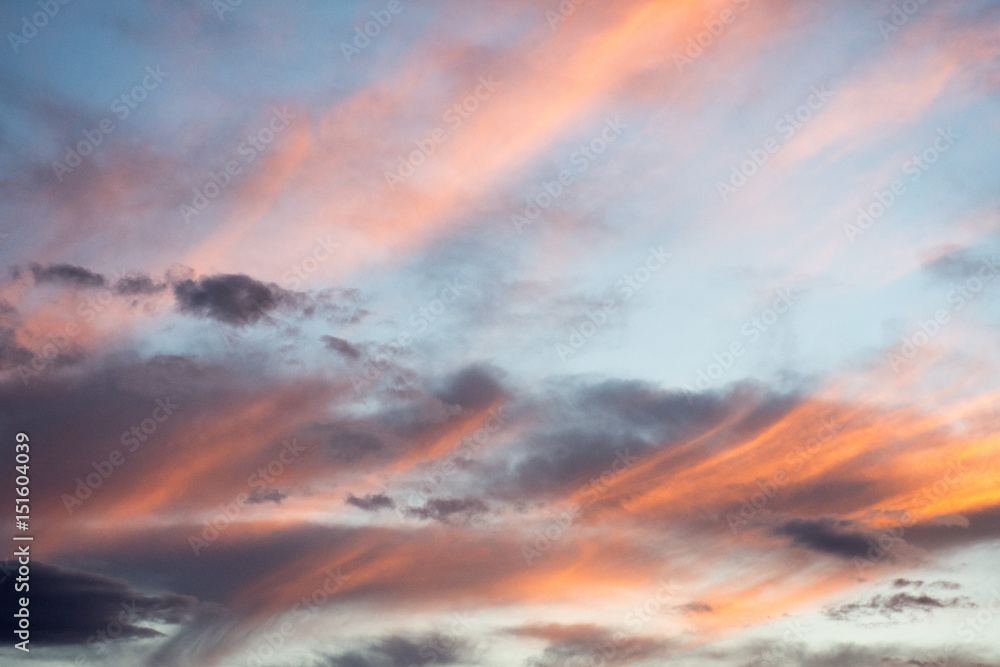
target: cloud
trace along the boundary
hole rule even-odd
[[[258,320],[281,305],[295,300],[293,295],[273,284],[266,284],[243,274],[222,274],[202,278],[198,281],[190,279],[179,282],[173,287],[178,307],[183,312],[213,319],[230,325],[243,325]]]
[[[347,340],[327,335],[325,335],[320,338],[326,348],[350,359],[357,359],[361,356],[361,352],[354,346],[350,344]]]
[[[456,515],[466,520],[473,519],[487,512],[489,507],[481,500],[476,498],[460,498],[440,499],[436,498],[429,500],[423,507],[407,508],[403,511],[408,515],[423,519],[434,520],[443,523],[448,523]]]
[[[793,538],[793,544],[846,559],[865,556],[871,547],[868,535],[859,532],[843,531],[851,523],[826,517],[817,520],[799,519],[788,520],[774,528],[775,534]]]
[[[115,293],[126,296],[148,295],[158,293],[163,291],[168,288],[166,283],[157,283],[149,276],[145,274],[137,274],[121,277],[116,283],[114,289]]]
[[[685,614],[701,614],[710,613],[714,611],[712,606],[703,602],[696,601],[676,607],[677,610]]]
[[[889,617],[911,611],[930,613],[936,609],[971,606],[964,598],[939,599],[927,594],[915,595],[904,592],[888,595],[876,595],[866,602],[845,604],[824,610],[826,616],[834,620],[843,621],[854,620],[860,617],[878,615]]]
[[[978,275],[991,275],[1000,269],[997,255],[993,253],[983,253],[984,247],[974,248],[966,247],[957,249],[945,248],[940,250],[943,254],[924,263],[924,269],[937,278],[951,281],[968,279]]]
[[[416,636],[390,635],[369,643],[366,648],[326,657],[327,667],[410,667],[414,665],[433,664],[450,665],[470,662],[472,645],[467,639],[434,633]]]
[[[670,642],[651,637],[631,636],[619,631],[589,623],[569,624],[550,623],[546,624],[530,624],[508,629],[509,634],[546,640],[549,644],[540,657],[529,663],[538,667],[581,667],[594,664],[613,666],[632,664],[650,658],[665,658],[674,647]]]
[[[55,566],[34,560],[31,565],[30,596],[31,641],[40,645],[62,645],[83,644],[97,637],[97,633],[103,631],[108,636],[121,640],[162,636],[161,632],[142,623],[180,624],[189,619],[199,605],[194,597],[165,593],[149,595],[132,588],[126,581]],[[5,636],[12,637],[16,624],[14,617],[17,595],[3,595],[1,629]],[[17,566],[16,561],[5,561],[2,567]],[[119,626],[121,634],[114,634]]]
[[[527,494],[532,496],[561,495],[597,478],[604,472],[620,468],[622,459],[640,457],[652,449],[651,444],[629,433],[618,433],[578,428],[571,428],[564,430],[547,430],[531,435],[523,445],[527,456],[516,462],[507,474],[497,473],[495,484],[501,495],[513,497]]]
[[[453,405],[458,405],[464,409],[475,410],[483,408],[495,402],[504,395],[504,389],[497,378],[499,374],[497,369],[484,366],[473,365],[465,368],[447,379],[445,386],[439,395],[443,402]]]
[[[367,511],[377,511],[383,509],[391,509],[395,507],[395,502],[387,496],[382,494],[369,494],[359,498],[350,493],[345,500],[348,504]]]
[[[884,643],[869,645],[854,643],[840,643],[827,648],[815,648],[802,643],[792,643],[784,641],[758,642],[747,643],[735,649],[722,650],[711,647],[707,652],[710,663],[717,664],[720,659],[727,660],[726,664],[737,664],[749,667],[763,667],[767,665],[794,665],[798,667],[851,667],[875,665],[890,667],[990,667],[997,663],[988,656],[957,649],[952,645],[918,649],[913,646]]]
[[[17,337],[16,332],[13,328],[7,327],[0,327],[0,370],[7,370],[30,362],[34,356],[33,352],[17,343]]]
[[[82,267],[68,264],[57,264],[44,267],[38,264],[31,264],[31,270],[36,284],[59,283],[84,287],[103,287],[106,283],[105,277]]]
[[[255,488],[249,495],[247,502],[250,504],[260,504],[266,502],[272,502],[278,505],[284,499],[288,497],[288,493],[283,493],[275,489],[269,489]]]
[[[897,588],[909,587],[910,586],[916,587],[920,587],[925,583],[921,580],[910,580],[903,578],[898,578],[893,581],[893,586]]]

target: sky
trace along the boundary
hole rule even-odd
[[[31,439],[31,652],[16,649],[13,545],[0,555],[4,665],[114,667],[487,667],[1000,665],[1000,170],[1000,1],[846,0],[818,4],[785,0],[395,0],[267,2],[263,0],[10,0],[0,10],[0,425],[4,536],[14,536],[15,434]]]

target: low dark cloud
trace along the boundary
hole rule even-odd
[[[105,277],[82,267],[68,264],[61,264],[49,265],[44,267],[38,264],[32,264],[30,267],[36,284],[59,283],[84,287],[103,287],[106,283]]]
[[[114,289],[115,293],[125,296],[134,296],[155,294],[163,291],[167,289],[167,284],[154,281],[150,276],[143,274],[134,274],[136,275],[125,276],[119,279],[115,284]]]
[[[391,509],[395,507],[395,502],[390,498],[383,494],[370,494],[360,497],[349,494],[346,499],[347,504],[354,506],[367,511],[377,511],[383,509]]]
[[[255,488],[249,495],[247,502],[251,504],[259,504],[267,502],[272,502],[279,505],[282,499],[288,498],[288,494],[275,489],[269,489]]]
[[[457,405],[464,409],[473,410],[481,409],[500,399],[504,394],[504,390],[498,378],[499,373],[496,369],[484,366],[469,366],[447,379],[443,390],[439,396],[443,402],[453,405]]]
[[[936,598],[928,594],[915,595],[905,592],[901,592],[890,595],[876,595],[866,602],[849,603],[826,609],[824,614],[833,620],[846,621],[876,615],[891,617],[911,611],[922,612],[930,612],[938,609],[971,606],[964,598],[959,597],[948,599]]]
[[[327,335],[325,335],[320,338],[326,348],[341,355],[346,358],[351,359],[356,359],[360,358],[361,354],[360,350],[344,339]]]
[[[547,640],[549,644],[541,655],[528,663],[533,667],[574,667],[581,665],[601,664],[610,667],[633,664],[651,658],[665,658],[673,648],[669,642],[656,638],[630,635],[592,624],[578,624],[566,625],[553,623],[518,626],[507,631],[511,635]]]
[[[604,473],[619,470],[651,449],[651,444],[627,434],[571,429],[551,432],[541,432],[530,437],[525,444],[525,449],[530,453],[521,461],[515,464],[505,478],[497,474],[497,479],[506,485],[505,494],[513,496],[555,494],[560,494],[598,478]]]
[[[365,424],[350,424],[334,423],[325,426],[327,446],[325,450],[330,458],[338,463],[355,464],[381,458],[390,453],[390,448],[381,436],[368,431]]]
[[[162,636],[161,632],[141,624],[152,622],[178,624],[185,622],[199,605],[194,597],[165,593],[149,595],[132,588],[128,582],[104,576],[54,566],[33,560],[30,575],[30,612],[32,645],[64,645],[83,644],[100,631],[121,640]],[[0,630],[4,637],[13,637],[17,596],[5,594],[2,598],[2,616]],[[17,566],[13,561],[6,561],[2,567]]]
[[[1000,259],[995,253],[989,252],[987,248],[981,246],[977,248],[968,247],[952,250],[924,263],[923,268],[935,277],[946,280],[965,280],[978,275],[990,275],[1000,269]]]
[[[199,280],[187,279],[173,285],[178,307],[182,312],[213,319],[231,325],[245,325],[259,320],[282,305],[296,301],[294,295],[273,284],[266,284],[243,274],[222,274],[200,278]]]
[[[826,517],[815,520],[805,519],[791,519],[777,526],[773,531],[780,536],[791,537],[794,545],[847,559],[865,557],[872,546],[866,533],[847,530],[852,524],[846,521],[840,521]]]
[[[311,303],[304,308],[304,315],[318,314],[332,324],[339,325],[356,325],[366,318],[371,312],[362,307],[363,298],[360,291],[354,288],[330,288],[311,293]]]
[[[405,510],[405,514],[422,519],[438,521],[442,523],[448,523],[455,518],[469,520],[480,516],[488,511],[488,507],[482,500],[475,498],[451,498],[449,499],[431,499],[423,507],[409,508]]]
[[[713,663],[731,664],[749,667],[770,667],[774,665],[793,665],[797,667],[852,667],[877,665],[888,667],[993,667],[997,662],[983,655],[977,655],[950,645],[922,650],[909,646],[894,644],[863,645],[852,643],[843,643],[824,649],[810,649],[806,644],[786,641],[754,641],[732,650],[707,649],[712,652],[709,657]]]
[[[906,542],[922,549],[933,550],[947,549],[957,546],[979,542],[988,542],[1000,538],[1000,507],[995,506],[962,515],[968,520],[969,526],[943,525],[930,522],[915,525],[906,529]]]
[[[366,648],[326,657],[326,666],[331,667],[409,667],[427,664],[451,665],[469,661],[472,653],[471,643],[465,639],[439,634],[431,634],[422,636],[412,637],[391,635],[370,643]]]
[[[696,601],[679,606],[675,608],[682,613],[687,614],[700,614],[711,613],[715,610],[711,606],[703,602]]]
[[[34,356],[33,352],[17,343],[15,329],[8,327],[0,327],[0,370],[8,370],[15,367],[29,363]]]

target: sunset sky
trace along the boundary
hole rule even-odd
[[[11,0],[0,14],[0,420],[3,535],[13,536],[14,434],[31,437],[32,652],[14,650],[12,546],[3,550],[2,664],[54,667],[483,667],[1000,666],[1000,0],[614,0],[511,1]]]

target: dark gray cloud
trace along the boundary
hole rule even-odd
[[[104,276],[79,266],[64,264],[49,265],[44,267],[38,264],[32,264],[30,267],[36,284],[59,283],[84,287],[103,287],[107,283]]]
[[[497,474],[496,478],[503,486],[497,489],[501,495],[512,497],[530,495],[562,494],[570,487],[581,486],[591,479],[599,478],[602,473],[621,468],[629,457],[640,457],[652,448],[649,442],[624,434],[578,429],[537,433],[527,439],[524,448],[528,453],[505,474]]]
[[[327,455],[336,462],[350,464],[355,464],[386,458],[393,450],[382,436],[370,431],[368,425],[361,423],[342,423],[338,422],[324,426]]]
[[[149,276],[145,274],[136,274],[122,277],[115,283],[114,289],[115,293],[125,296],[134,296],[155,294],[163,291],[167,289],[167,284],[164,282],[156,282]]]
[[[439,395],[443,402],[453,405],[458,405],[464,409],[475,410],[483,408],[503,397],[504,391],[499,379],[499,370],[490,367],[474,365],[465,368],[447,379],[444,388]]]
[[[685,614],[701,614],[710,613],[714,611],[713,607],[703,602],[696,601],[676,607],[677,610]]]
[[[853,524],[849,522],[826,517],[815,520],[805,519],[790,519],[774,528],[775,534],[792,538],[792,544],[847,559],[856,557],[864,558],[871,547],[870,536],[864,533],[848,530]]]
[[[756,385],[736,384],[721,391],[690,395],[662,389],[647,383],[628,381],[581,382],[578,378],[564,378],[550,383],[529,400],[523,399],[513,408],[537,425],[514,446],[515,451],[503,463],[489,463],[490,492],[495,496],[507,499],[561,495],[585,487],[605,473],[613,473],[644,459],[650,454],[690,441],[729,421],[727,427],[712,437],[713,446],[721,447],[750,438],[784,416],[800,400],[796,395],[774,394]],[[678,468],[697,463],[704,457],[704,449],[687,448],[671,460],[669,465]]]
[[[360,497],[349,494],[345,500],[348,504],[367,511],[377,511],[381,509],[391,509],[395,507],[395,502],[390,498],[383,494],[370,494]]]
[[[993,272],[1000,267],[1000,256],[983,246],[975,248],[969,247],[953,250],[924,263],[923,268],[932,275],[942,280],[964,280],[976,276],[980,271]]]
[[[971,606],[965,598],[957,597],[949,599],[937,598],[927,594],[914,595],[906,592],[901,592],[888,595],[877,594],[865,602],[849,603],[826,609],[824,614],[833,620],[848,621],[875,615],[890,617],[912,611],[921,612],[930,612],[936,609]]]
[[[693,434],[725,417],[730,413],[732,404],[742,402],[750,398],[741,391],[724,401],[721,396],[709,393],[688,395],[682,392],[666,391],[649,384],[635,381],[608,380],[594,385],[568,387],[576,396],[568,397],[575,406],[574,411],[620,427],[628,427],[655,434],[662,439],[681,439]]]
[[[456,518],[463,520],[470,520],[482,515],[488,511],[488,506],[482,500],[475,498],[456,498],[440,499],[436,498],[430,500],[422,507],[404,509],[405,514],[422,519],[438,521],[442,523],[447,523]]]
[[[533,667],[572,667],[597,664],[613,667],[632,664],[651,658],[665,659],[675,647],[669,642],[658,638],[630,635],[592,624],[580,624],[566,625],[552,623],[519,626],[508,630],[509,634],[546,640],[549,644],[540,656],[528,663]]]
[[[327,349],[338,353],[344,357],[350,359],[358,359],[361,355],[361,351],[346,340],[344,339],[327,335],[323,335],[320,339],[324,344]]]
[[[8,327],[0,327],[0,370],[7,370],[30,362],[34,356],[33,352],[17,343],[17,335],[15,329]]]
[[[311,301],[303,310],[305,315],[317,314],[324,317],[329,323],[337,325],[356,325],[366,318],[371,312],[361,306],[363,300],[361,292],[353,288],[329,288],[312,293],[310,297]]]
[[[407,667],[429,664],[451,665],[469,661],[472,655],[472,645],[468,640],[441,634],[430,634],[421,636],[387,636],[372,642],[366,648],[326,657],[328,667]]]
[[[974,542],[995,540],[1000,537],[1000,507],[993,507],[962,515],[970,522],[967,527],[952,525],[941,525],[930,523],[918,524],[906,529],[906,539],[908,543],[920,548],[931,550],[945,549]]]
[[[179,624],[185,622],[196,610],[198,603],[194,597],[165,593],[149,595],[134,589],[127,581],[32,561],[30,578],[31,645],[62,645],[83,644],[100,632],[120,640],[161,636],[161,632],[141,624],[152,622]],[[5,637],[12,637],[16,624],[13,617],[17,596],[6,594],[2,596],[0,630]],[[12,566],[14,562],[4,562],[4,567]]]
[[[856,667],[860,666],[909,667],[996,667],[996,660],[948,645],[926,650],[894,644],[863,645],[852,643],[842,643],[826,649],[812,649],[803,643],[784,641],[754,641],[732,650],[721,650],[710,647],[705,652],[713,664],[740,665],[744,667],[770,667],[774,665],[786,665],[798,667]]]
[[[288,498],[288,494],[275,489],[269,489],[255,488],[250,493],[247,502],[251,504],[260,504],[266,502],[272,502],[279,505],[282,499]]]
[[[186,279],[174,285],[174,292],[178,307],[183,312],[213,319],[231,325],[244,325],[257,321],[284,304],[294,303],[296,299],[293,294],[273,284],[266,284],[243,274],[222,274],[204,277],[198,280]]]

